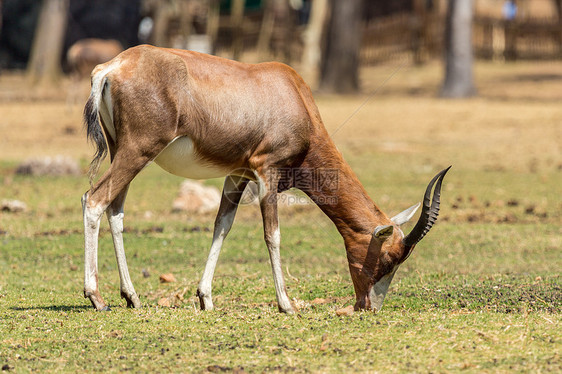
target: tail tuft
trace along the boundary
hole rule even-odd
[[[108,149],[102,128],[99,121],[99,102],[94,95],[90,95],[84,109],[84,121],[87,133],[88,140],[95,144],[97,148],[89,168],[88,174],[90,185],[92,185],[94,178],[98,172],[102,161],[104,160],[108,153]]]

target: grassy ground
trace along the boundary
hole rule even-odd
[[[132,279],[145,308],[129,311],[119,297],[119,281],[107,223],[102,225],[99,263],[101,292],[114,309],[109,313],[96,313],[82,296],[83,246],[80,197],[88,187],[86,177],[25,177],[13,175],[17,164],[28,156],[63,154],[80,159],[84,170],[91,154],[80,128],[80,108],[67,106],[61,94],[48,101],[16,88],[22,83],[18,76],[0,76],[0,197],[24,200],[30,209],[19,215],[0,211],[0,367],[15,371],[101,371],[260,372],[264,371],[327,372],[357,371],[364,372],[557,372],[561,370],[562,249],[561,208],[562,163],[561,98],[562,64],[554,63],[504,65],[478,64],[476,74],[480,97],[452,102],[435,98],[441,72],[440,66],[431,64],[422,68],[383,66],[363,71],[364,95],[343,98],[326,96],[316,98],[327,127],[374,200],[390,215],[420,200],[425,184],[442,166],[455,165],[445,180],[440,221],[397,273],[381,312],[337,316],[335,310],[355,302],[342,241],[329,220],[315,206],[281,208],[283,263],[290,294],[300,311],[291,317],[277,313],[268,257],[262,237],[258,207],[242,206],[220,259],[214,284],[215,312],[200,312],[194,295],[211,240],[213,215],[196,216],[171,212],[171,205],[181,180],[151,165],[133,183],[126,206],[125,241]],[[178,282],[162,285],[157,278],[164,273],[173,273]],[[172,307],[157,305],[166,298]]]

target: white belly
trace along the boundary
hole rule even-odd
[[[192,140],[188,137],[179,137],[173,141],[158,155],[154,161],[165,170],[175,175],[192,179],[206,179],[226,176],[228,173],[227,169],[206,162],[198,157],[195,152]]]

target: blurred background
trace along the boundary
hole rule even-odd
[[[31,83],[56,82],[61,74],[87,76],[95,64],[108,60],[121,50],[142,43],[165,47],[190,49],[250,62],[277,60],[293,65],[313,86],[327,92],[351,93],[360,91],[359,69],[391,61],[397,61],[420,65],[438,59],[445,59],[442,96],[464,96],[476,93],[471,76],[472,58],[502,62],[524,60],[559,60],[562,56],[562,0],[393,0],[147,0],[42,0],[1,0],[2,25],[0,36],[0,68],[3,72],[26,69]]]
[[[562,143],[560,127],[562,91],[562,0],[119,0],[0,0],[1,20],[0,51],[0,198],[30,200],[20,183],[33,181],[18,175],[49,173],[73,174],[77,185],[67,189],[74,195],[87,189],[87,179],[82,177],[93,154],[82,130],[82,111],[89,92],[89,74],[95,65],[110,60],[122,50],[143,42],[163,47],[190,49],[251,63],[275,60],[289,64],[301,74],[312,89],[329,133],[368,189],[374,195],[404,188],[412,172],[431,174],[453,163],[460,179],[472,173],[483,174],[464,187],[475,191],[485,179],[489,185],[476,196],[456,196],[461,200],[489,202],[454,210],[460,216],[489,220],[493,195],[501,208],[491,221],[514,220],[502,210],[508,200],[526,193],[533,177],[548,191],[553,190],[562,173]],[[518,205],[520,219],[533,217],[534,221],[555,220],[561,210],[559,195],[549,200],[541,193],[541,201]],[[73,217],[78,207],[73,199],[59,202],[60,217]],[[52,203],[35,201],[28,212],[29,216],[53,209]],[[510,173],[526,173],[519,186],[501,179]],[[169,214],[172,199],[169,195],[158,209]],[[55,171],[33,171],[33,165],[46,165]],[[134,207],[142,219],[148,204]],[[384,195],[390,204],[399,196]],[[421,176],[417,182],[424,187],[427,177]],[[404,209],[398,199],[396,209]],[[217,188],[222,181],[211,181]],[[411,199],[418,199],[415,188]]]

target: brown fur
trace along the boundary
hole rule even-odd
[[[109,61],[123,51],[121,43],[115,40],[107,40],[91,38],[89,39],[82,39],[73,44],[68,50],[66,59],[71,73],[76,79],[88,78],[94,67],[99,64]]]

